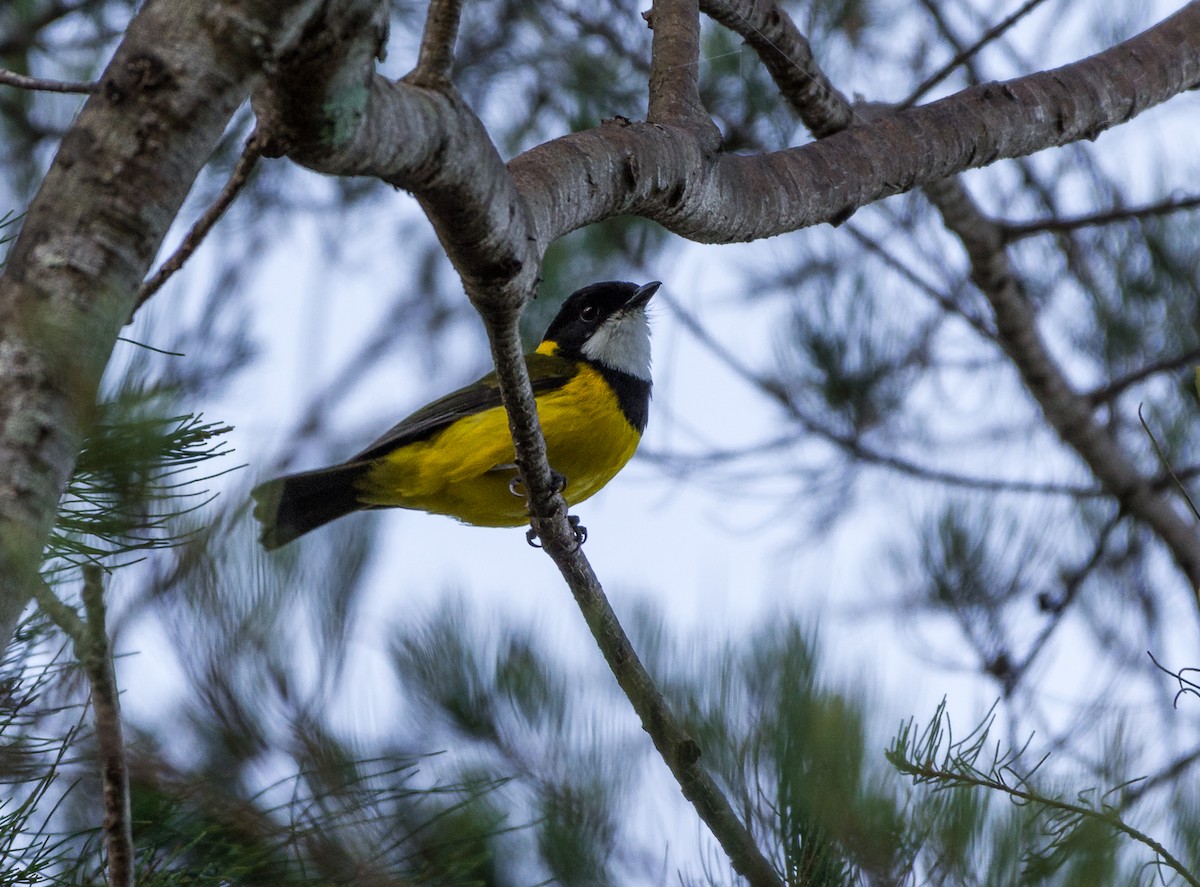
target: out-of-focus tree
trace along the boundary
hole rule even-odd
[[[609,700],[585,703],[598,675],[576,677],[523,630],[475,625],[463,610],[397,629],[393,660],[398,701],[431,731],[347,737],[331,715],[373,538],[366,523],[330,533],[267,566],[251,547],[240,504],[200,521],[192,500],[168,499],[176,472],[220,454],[219,425],[192,416],[196,397],[256,373],[247,285],[299,232],[322,244],[327,275],[314,292],[355,274],[368,231],[373,262],[391,254],[377,322],[331,379],[309,391],[280,463],[306,448],[345,453],[328,418],[372,368],[401,353],[433,370],[453,359],[441,343],[477,308],[508,397],[536,530],[568,580],[636,712],[724,855],[697,854],[687,879],[760,883],[1136,883],[1159,875],[1194,884],[1199,870],[1195,682],[1200,529],[1187,495],[1199,458],[1191,368],[1199,361],[1195,176],[1186,123],[1200,79],[1200,4],[1160,13],[1037,0],[996,7],[956,0],[783,4],[762,0],[657,0],[652,10],[510,2],[148,2],[17,0],[0,9],[0,169],[7,205],[24,212],[0,278],[0,631],[6,640],[13,814],[1,823],[14,882],[46,873],[98,882],[103,839],[110,878],[156,883],[667,883],[659,848],[645,845],[629,811],[667,782],[629,774],[641,744]],[[728,346],[701,306],[674,301],[670,318],[777,413],[777,428],[744,449],[654,450],[651,460],[695,484],[763,482],[793,498],[796,532],[809,540],[890,513],[890,549],[866,537],[873,608],[914,627],[928,656],[953,658],[996,696],[1007,742],[995,743],[991,721],[961,741],[941,713],[893,738],[885,769],[867,698],[821,679],[815,640],[794,625],[692,650],[645,616],[634,635],[659,689],[638,669],[552,491],[519,362],[518,316],[538,285],[556,295],[597,277],[632,277],[667,263],[682,244],[753,241],[786,234],[786,254],[727,271],[748,308],[776,317],[777,338],[748,355]],[[172,728],[119,722],[104,597],[124,583],[132,612],[151,613],[171,640],[189,687]],[[96,711],[93,733],[77,730],[80,688],[61,664],[62,631],[71,638]],[[65,792],[62,759],[68,746],[94,750],[105,778]],[[206,275],[188,265],[167,290],[151,267],[175,223],[173,270],[205,239]],[[1045,677],[1071,643],[1095,688],[1065,695]],[[167,355],[114,347],[129,320]],[[421,210],[395,221],[397,196],[387,184],[413,193]],[[14,628],[31,597],[53,621]],[[536,302],[524,322],[538,331],[554,306]]]

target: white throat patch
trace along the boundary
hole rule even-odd
[[[640,308],[629,311],[620,311],[605,320],[582,347],[582,353],[586,358],[646,381],[651,381],[650,332],[644,309]]]

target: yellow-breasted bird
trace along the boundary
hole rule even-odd
[[[357,510],[396,507],[448,515],[468,524],[497,527],[518,526],[528,521],[525,497],[519,483],[513,444],[494,372],[419,409],[358,454],[341,464],[270,480],[254,489],[255,515],[263,525],[261,540],[266,549],[275,549],[332,520]],[[649,329],[644,308],[661,283],[601,282],[577,290],[564,303],[535,352],[525,355],[551,467],[565,484],[562,491],[569,506],[585,500],[609,482],[633,455],[646,424],[651,390]]]

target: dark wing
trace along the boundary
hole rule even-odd
[[[425,439],[448,426],[458,419],[502,405],[496,374],[492,372],[472,384],[457,390],[423,407],[404,419],[347,462],[354,463],[375,459],[399,447]],[[560,357],[535,353],[524,356],[535,395],[560,388],[573,377],[575,362]]]

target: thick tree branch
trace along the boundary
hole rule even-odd
[[[292,120],[301,144],[292,147],[281,137],[281,148],[300,163],[329,174],[374,176],[427,197],[437,191],[449,204],[454,194],[466,196],[500,226],[476,225],[476,250],[456,258],[482,283],[498,269],[539,257],[553,239],[593,222],[626,213],[639,214],[701,243],[749,241],[843,218],[864,205],[974,167],[1090,137],[1200,83],[1200,5],[1193,3],[1162,23],[1107,51],[1055,70],[973,88],[940,101],[854,127],[813,144],[759,156],[713,155],[692,128],[669,123],[631,123],[619,120],[550,141],[510,161],[515,191],[496,167],[495,152],[471,112],[455,97],[372,75],[328,57],[291,69],[298,73],[325,65],[333,72],[355,70],[340,87],[328,75],[315,79],[329,101],[296,103],[298,89],[280,76],[278,93],[255,104],[277,134],[278,117]],[[510,224],[529,226],[529,249],[515,247],[519,237],[494,235]],[[438,231],[445,245],[459,239]]]
[[[1060,438],[1082,458],[1105,489],[1131,513],[1153,528],[1193,587],[1200,592],[1200,530],[1158,488],[1153,478],[1142,476],[1115,439],[1094,417],[1093,404],[1087,395],[1075,392],[1048,350],[1036,323],[1036,316],[1010,263],[1005,246],[1006,228],[983,214],[955,178],[923,183],[923,192],[941,213],[948,229],[960,239],[971,263],[972,278],[992,306],[996,324],[996,339],[1017,369],[1025,385]],[[1131,45],[1146,39],[1149,49],[1186,19],[1200,21],[1200,4],[1192,4],[1160,25],[1092,59],[1110,55],[1116,60],[1129,53]],[[780,28],[782,43],[773,45],[771,56],[795,48],[808,76],[823,84],[827,82],[804,45],[800,46],[786,28]],[[820,105],[806,105],[804,96],[787,97],[807,119],[819,116]],[[1138,58],[1139,68],[1167,70],[1172,66],[1161,59]],[[840,114],[832,121],[815,120],[816,128],[827,131],[845,119]],[[726,16],[737,23],[746,16]],[[831,84],[824,88],[836,94]],[[824,140],[833,143],[838,135]]]
[[[284,154],[302,165],[329,174],[373,176],[414,193],[429,216],[444,249],[462,276],[468,295],[485,294],[486,302],[475,306],[503,324],[516,319],[528,295],[534,291],[540,254],[528,231],[527,210],[484,126],[450,86],[437,89],[390,81],[372,72],[386,32],[387,6],[368,0],[350,0],[343,15],[325,26],[320,40],[309,40],[278,66],[275,74],[254,97],[254,110],[274,141],[267,156]]]
[[[135,17],[102,78],[59,148],[58,154],[28,212],[0,279],[0,467],[0,635],[7,639],[36,584],[42,548],[53,523],[58,500],[70,474],[103,367],[161,240],[191,185],[264,62],[298,33],[298,26],[318,0],[282,4],[256,0],[229,0],[218,4],[148,4]]]
[[[1200,83],[1200,4],[1196,3],[1124,43],[1076,63],[998,84],[986,84],[933,103],[843,131],[810,145],[756,157],[722,156],[711,164],[686,133],[672,127],[613,124],[563,137],[528,151],[509,164],[524,196],[540,243],[613,214],[634,213],[651,218],[683,236],[706,243],[751,240],[842,218],[861,206],[974,167],[1090,137]],[[579,194],[581,180],[589,184],[586,194]]]

